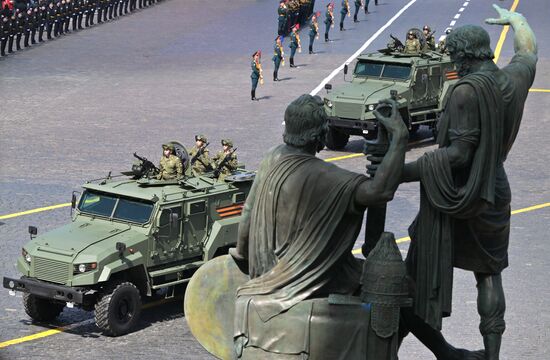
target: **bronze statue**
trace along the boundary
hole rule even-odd
[[[511,191],[503,165],[517,135],[528,90],[534,80],[537,57],[537,47],[535,37],[525,18],[521,14],[508,11],[493,5],[501,18],[485,20],[488,24],[510,25],[515,32],[515,54],[510,63],[500,70],[494,63],[488,34],[482,27],[469,25],[458,28],[448,35],[446,46],[452,60],[456,65],[461,78],[454,88],[441,121],[438,139],[439,149],[425,154],[416,161],[404,165],[403,182],[419,181],[421,190],[420,211],[408,231],[412,240],[407,259],[408,270],[415,283],[413,309],[402,309],[403,333],[410,331],[432,351],[438,359],[499,359],[501,340],[505,327],[505,300],[502,286],[501,273],[508,265],[507,249],[509,240]],[[440,332],[443,317],[451,314],[453,267],[473,271],[477,282],[478,294],[478,310],[481,320],[479,328],[484,340],[484,350],[473,352],[454,348],[446,342]]]

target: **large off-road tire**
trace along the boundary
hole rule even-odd
[[[326,139],[326,146],[331,150],[340,150],[344,148],[347,144],[349,140],[349,135],[343,133],[329,126],[329,130]]]
[[[95,318],[96,324],[106,336],[119,336],[129,333],[135,326],[139,320],[142,308],[140,293],[136,286],[129,282],[117,282],[107,286],[104,290],[95,306]]]
[[[63,310],[65,306],[64,305],[45,298],[39,297],[35,295],[26,293],[23,296],[23,302],[25,311],[33,320],[38,321],[45,322],[54,320]]]

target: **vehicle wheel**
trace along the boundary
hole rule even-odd
[[[141,309],[141,299],[139,291],[136,286],[129,282],[123,282],[121,283],[115,283],[107,287],[101,295],[99,300],[95,306],[95,318],[96,324],[102,331],[105,335],[112,336],[117,336],[129,333],[139,320]]]
[[[63,310],[65,306],[64,304],[61,304],[48,299],[36,296],[36,295],[25,293],[23,296],[23,300],[25,312],[34,320],[44,322],[54,320]]]
[[[333,128],[329,128],[329,129],[326,140],[326,146],[331,150],[340,150],[344,148],[347,144],[349,140],[349,135],[342,133],[337,130]]]

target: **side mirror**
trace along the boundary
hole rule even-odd
[[[76,194],[73,192],[71,200],[71,208],[74,209],[75,209],[76,205]]]
[[[344,66],[344,75],[347,75],[348,71],[348,66],[346,63]]]
[[[37,234],[37,227],[33,226],[29,226],[28,229],[28,231],[30,235],[31,241]]]

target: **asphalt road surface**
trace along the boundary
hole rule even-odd
[[[175,139],[191,146],[195,133],[207,134],[214,150],[222,137],[231,137],[238,148],[239,159],[251,169],[256,168],[265,150],[281,142],[283,112],[288,103],[303,93],[310,93],[367,42],[366,53],[385,47],[390,33],[403,38],[408,28],[431,24],[437,39],[454,20],[453,25],[482,24],[483,19],[496,15],[486,0],[380,0],[376,7],[371,0],[369,15],[360,14],[358,24],[346,19],[347,32],[331,31],[333,42],[315,41],[316,55],[296,54],[297,69],[281,68],[278,83],[271,82],[271,54],[276,31],[277,0],[169,0],[146,10],[30,48],[0,60],[0,216],[67,202],[83,181],[130,168],[134,150],[153,160],[161,156],[161,143]],[[77,309],[66,309],[54,324],[33,324],[23,310],[21,299],[0,290],[0,359],[71,359],[75,357],[138,359],[212,359],[192,337],[185,322],[181,298],[148,305],[137,332],[117,338],[103,337],[93,323],[93,314]],[[550,206],[513,215],[510,251],[510,266],[503,274],[507,303],[507,327],[502,347],[503,359],[550,359],[550,289],[547,274],[550,269],[548,239]],[[535,32],[539,43],[538,74],[528,99],[521,130],[506,165],[513,193],[512,209],[522,209],[550,202],[549,159],[550,91],[550,35],[547,0],[516,0],[517,10],[525,15]],[[0,276],[18,276],[14,264],[28,238],[27,225],[37,225],[41,234],[69,221],[69,207],[9,218],[0,218]],[[444,333],[455,346],[474,349],[483,347],[478,330],[475,281],[471,273],[456,271],[452,317],[444,321]],[[402,238],[419,207],[418,184],[403,184],[388,207],[387,229]],[[266,84],[257,89],[258,102],[250,101],[250,56],[256,49],[262,49]],[[414,337],[407,337],[399,353],[402,360],[434,358]],[[428,129],[423,129],[414,137],[406,159],[411,160],[433,148]],[[356,154],[362,151],[362,140],[355,136],[343,152],[323,151],[319,156],[326,159]],[[338,165],[362,173],[366,162],[362,155],[335,160]],[[508,33],[497,63],[506,65],[513,53],[512,31]],[[503,30],[497,26],[487,26],[494,48]],[[335,86],[344,82],[341,72],[329,80]],[[498,1],[499,5],[510,9],[513,0]],[[325,3],[317,0],[316,10],[323,11]],[[400,244],[404,253],[407,249],[407,241]],[[335,13],[339,16],[339,1]]]

